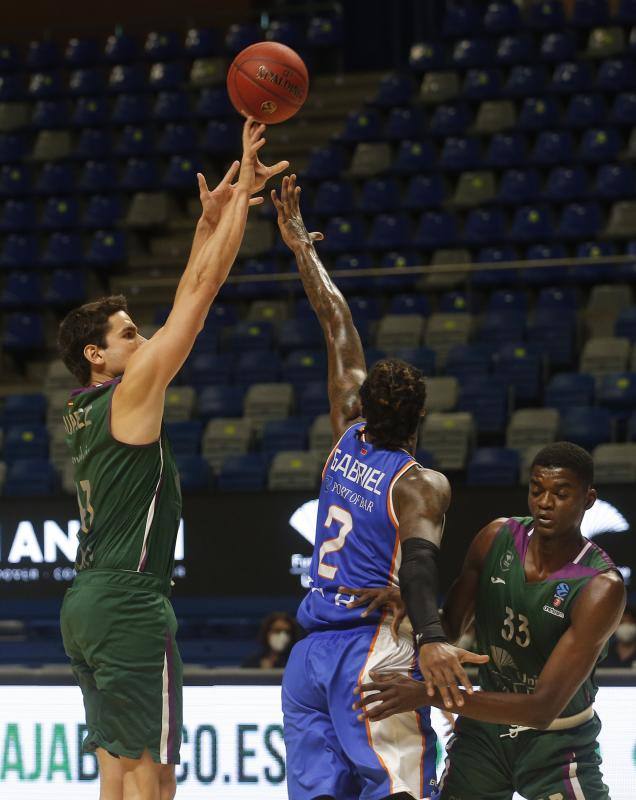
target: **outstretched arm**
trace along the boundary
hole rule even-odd
[[[361,415],[361,410],[358,392],[366,376],[365,360],[360,338],[353,322],[348,304],[340,291],[330,278],[315,249],[314,242],[323,239],[322,234],[307,232],[299,207],[301,189],[296,184],[296,175],[283,178],[280,201],[274,189],[271,195],[278,213],[278,225],[284,240],[295,256],[304,289],[321,325],[327,346],[328,358],[328,391],[334,441],[338,439],[349,424]]]

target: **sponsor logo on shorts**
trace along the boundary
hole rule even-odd
[[[561,618],[564,618],[564,613],[551,606],[548,606],[547,604],[543,606],[543,610],[548,613]]]
[[[492,584],[504,584],[505,586],[505,580],[499,577],[491,576],[491,580],[490,578]]]

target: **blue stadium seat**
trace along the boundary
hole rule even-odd
[[[203,425],[200,420],[182,420],[184,421],[170,422],[165,423],[165,427],[172,450],[176,456],[190,456],[200,454],[200,448]]]
[[[159,184],[159,177],[156,163],[153,159],[132,157],[126,161],[123,172],[120,179],[120,184],[122,188],[131,192],[154,190]]]
[[[40,226],[45,229],[52,230],[58,230],[77,227],[79,213],[77,200],[73,197],[62,198],[58,197],[51,197],[45,203],[40,221]]]
[[[579,156],[582,160],[592,162],[598,162],[611,161],[615,159],[621,147],[621,139],[617,131],[612,128],[595,128],[584,131],[579,151]]]
[[[390,73],[381,78],[377,93],[373,101],[374,104],[382,108],[389,108],[408,105],[415,90],[415,82],[410,74],[398,73]]]
[[[417,314],[426,317],[430,316],[431,310],[430,302],[426,294],[421,294],[401,293],[396,295],[391,299],[388,310],[388,314]]]
[[[234,24],[230,25],[225,36],[224,45],[226,52],[230,55],[234,55],[250,45],[262,40],[262,33],[259,25],[252,24]]]
[[[326,379],[327,367],[326,356],[324,350],[312,350],[302,349],[300,350],[292,350],[285,359],[282,370],[282,380],[293,384],[295,389],[301,391],[308,383],[322,382]]]
[[[540,290],[537,300],[537,309],[553,309],[556,311],[576,311],[578,304],[576,290],[572,287],[548,287]]]
[[[426,250],[431,250],[453,246],[457,240],[457,220],[450,212],[443,210],[438,211],[432,210],[422,213],[413,240],[416,246]]]
[[[491,375],[476,375],[467,378],[460,386],[460,395],[458,403],[458,410],[472,413],[479,434],[500,433],[504,431],[507,423],[509,400],[509,388],[507,382]]]
[[[502,342],[521,342],[524,338],[525,316],[514,310],[488,310],[482,319],[478,332],[477,341],[485,343],[499,344]]]
[[[123,231],[113,230],[99,230],[93,236],[90,242],[86,258],[88,264],[97,268],[109,267],[114,265],[124,263],[126,256],[125,235]]]
[[[448,291],[443,293],[439,301],[439,311],[445,313],[475,313],[477,309],[477,305],[473,296],[465,292],[456,291]]]
[[[587,449],[591,450],[598,445],[612,440],[612,424],[610,411],[605,408],[587,406],[571,406],[561,412],[561,429],[560,434],[564,440],[570,441]]]
[[[481,159],[480,144],[479,140],[475,137],[450,136],[445,139],[440,157],[439,163],[443,170],[450,171],[461,171],[471,169],[478,165]]]
[[[117,185],[117,175],[112,164],[108,161],[97,161],[91,160],[86,163],[83,171],[78,180],[78,189],[92,193],[105,192],[115,189]]]
[[[497,200],[504,205],[513,205],[530,203],[537,199],[541,192],[541,179],[539,173],[534,169],[508,169],[502,174],[497,195]]]
[[[236,148],[238,132],[235,123],[222,120],[210,120],[205,129],[202,144],[202,150],[213,155],[223,155],[233,151]]]
[[[585,373],[573,372],[556,373],[549,381],[546,387],[543,404],[547,407],[556,408],[562,413],[569,408],[576,407],[590,406],[593,401],[595,390],[595,381],[593,376]]]
[[[261,449],[266,458],[272,458],[277,452],[287,450],[306,450],[309,424],[307,420],[300,417],[292,417],[284,420],[274,420],[266,422],[263,428],[261,443]]]
[[[588,202],[586,203],[572,203],[564,207],[557,231],[557,235],[561,238],[570,239],[578,239],[587,238],[590,234],[593,235],[598,231],[601,223],[601,211],[597,202]]]
[[[504,86],[503,93],[515,97],[523,97],[539,95],[544,91],[547,80],[547,72],[545,66],[541,64],[535,65],[528,65],[516,64],[510,71],[509,76]]]
[[[298,413],[307,419],[312,420],[319,415],[329,413],[329,404],[327,386],[325,381],[308,382],[298,393],[299,403]]]
[[[0,415],[0,426],[6,428],[10,426],[29,426],[42,424],[45,420],[47,408],[47,399],[45,395],[40,393],[30,393],[26,394],[10,394],[5,398]]]
[[[607,109],[605,101],[602,95],[596,94],[576,94],[570,99],[565,113],[564,122],[568,127],[579,128],[587,128],[604,124],[607,118]]]
[[[196,185],[196,173],[202,170],[202,163],[195,157],[180,155],[173,155],[170,159],[161,180],[161,185],[166,188],[175,191],[184,190],[188,192],[192,192],[192,187]]]
[[[503,377],[509,385],[513,387],[516,401],[523,403],[535,403],[539,398],[542,367],[542,357],[533,347],[521,342],[510,342],[500,347],[494,357],[494,374]]]
[[[437,106],[431,118],[429,125],[429,130],[432,135],[444,137],[463,134],[471,122],[471,115],[467,107],[464,104],[458,103],[456,104],[441,104]]]
[[[165,63],[160,62],[153,64],[150,71],[148,83],[150,88],[157,91],[162,90],[177,89],[186,80],[184,65],[179,62],[169,62]]]
[[[233,108],[231,104],[225,87],[206,87],[201,90],[195,106],[195,115],[204,119],[213,118],[224,118],[232,114]]]
[[[324,341],[322,331],[316,317],[303,320],[291,319],[285,320],[281,323],[278,334],[278,342],[280,350],[284,352],[301,349],[317,349],[324,346]],[[358,331],[362,334],[362,330]]]
[[[69,308],[80,304],[85,301],[87,293],[85,273],[81,270],[61,269],[57,269],[52,272],[49,286],[45,293],[45,300],[47,304],[57,308]]]
[[[68,124],[70,115],[68,103],[64,100],[47,100],[40,100],[34,105],[31,120],[31,126],[35,129],[50,129],[63,128]]]
[[[348,114],[344,130],[341,136],[342,140],[351,143],[376,141],[381,138],[382,128],[382,124],[380,114],[376,109],[371,108],[367,108],[359,111],[353,111]]]
[[[482,447],[475,450],[467,466],[467,485],[472,486],[496,485],[501,486],[512,486],[517,484],[519,479],[520,457],[519,452],[510,448],[488,447]]]
[[[249,453],[238,456],[230,456],[223,461],[217,479],[217,486],[222,491],[254,491],[264,489],[267,481],[267,460],[263,453]]]
[[[72,37],[68,42],[64,54],[64,61],[67,66],[72,67],[79,67],[97,63],[100,59],[100,49],[97,40],[89,38],[84,38]]]
[[[476,269],[472,274],[473,281],[476,285],[485,286],[498,286],[504,283],[516,283],[518,280],[518,272],[511,268],[503,268],[499,269]],[[514,247],[507,245],[497,245],[480,248],[477,254],[476,263],[498,263],[518,260],[518,255]]]
[[[195,149],[197,144],[197,134],[195,129],[190,125],[178,123],[169,123],[161,132],[157,145],[157,152],[168,155],[173,154],[184,154],[189,153]]]
[[[540,165],[547,165],[567,163],[572,160],[573,154],[575,149],[573,136],[570,131],[541,131],[538,136],[533,150],[531,156],[531,162]]]
[[[114,64],[119,64],[126,63],[135,59],[138,54],[139,48],[138,41],[132,36],[119,29],[116,33],[109,36],[104,47],[104,57],[107,62]]]
[[[437,462],[434,455],[431,451],[424,449],[418,449],[415,453],[415,460],[423,467],[429,469],[438,469]]]
[[[312,17],[309,22],[306,34],[308,44],[313,48],[330,48],[341,44],[343,37],[343,23],[341,15],[336,15],[327,16],[323,15],[317,15]]]
[[[188,384],[198,389],[204,387],[229,384],[235,357],[232,353],[217,354],[213,353],[202,353],[190,357],[185,366],[185,372]]]
[[[621,58],[614,58],[603,61],[599,66],[596,78],[596,86],[602,91],[607,91],[613,93],[633,89],[636,81],[636,69],[634,63],[631,59]]]
[[[499,242],[506,237],[506,220],[503,210],[499,208],[477,208],[469,211],[464,227],[463,234],[463,239],[470,245],[476,246]]]
[[[245,352],[250,350],[269,351],[273,342],[273,328],[271,323],[263,322],[255,322],[245,321],[239,322],[232,328],[229,344],[231,349],[236,353]]]
[[[54,232],[50,236],[43,252],[41,260],[43,265],[47,266],[58,267],[74,266],[80,264],[82,260],[82,242],[79,234],[71,232]]]
[[[153,118],[158,121],[174,121],[186,119],[191,115],[190,106],[188,94],[183,90],[179,91],[165,91],[159,92],[153,107],[152,114]]]
[[[40,40],[32,40],[29,44],[26,55],[25,64],[31,69],[45,69],[56,66],[61,63],[61,55],[59,45],[51,39],[48,38]]]
[[[583,28],[591,28],[604,25],[608,20],[609,14],[607,0],[575,0],[570,21],[572,25]]]
[[[632,24],[636,23],[636,3],[632,0],[620,0],[617,8],[613,17],[613,19],[620,23],[627,24]]]
[[[462,95],[467,99],[473,101],[487,100],[499,97],[503,81],[501,73],[498,69],[470,68],[467,73],[462,86]]]
[[[530,284],[548,285],[561,282],[565,282],[568,278],[569,272],[569,268],[560,266],[551,266],[538,269],[533,269],[529,268],[522,271],[521,276],[522,280]],[[564,245],[559,242],[555,242],[549,243],[543,242],[529,246],[526,251],[525,258],[530,261],[537,260],[560,259],[567,257],[567,251]]]
[[[498,34],[517,31],[522,25],[522,20],[519,8],[515,3],[504,0],[499,2],[490,2],[487,7],[483,19],[483,26],[485,31],[491,34]]]
[[[512,241],[521,242],[528,242],[545,240],[549,240],[553,235],[553,229],[549,211],[545,206],[539,205],[525,205],[516,210],[513,220],[509,236]]]
[[[235,324],[240,319],[235,305],[215,301],[208,313],[205,323],[205,329],[212,329],[216,331]]]
[[[416,140],[422,136],[424,129],[424,118],[422,113],[419,109],[410,107],[397,107],[391,109],[385,126],[383,132],[383,138],[394,141],[405,140]]]
[[[529,131],[541,130],[552,127],[558,124],[560,113],[559,107],[556,101],[553,97],[548,95],[537,97],[528,97],[524,99],[517,122],[518,129]]]
[[[511,35],[507,35],[500,38],[497,44],[495,59],[497,64],[504,65],[514,65],[522,63],[532,63],[536,57],[536,50],[533,38],[525,33],[519,33]]]
[[[366,295],[354,295],[347,300],[353,317],[354,323],[365,323],[377,321],[382,316],[384,305],[378,297]],[[315,315],[313,311],[309,316],[313,320]]]
[[[233,373],[233,381],[236,385],[245,386],[255,383],[271,383],[279,381],[282,365],[282,359],[278,353],[256,349],[252,351],[242,351],[235,361]]]
[[[539,56],[542,61],[549,63],[557,63],[570,60],[576,56],[576,40],[570,31],[555,31],[546,32],[541,40]]]
[[[90,228],[111,228],[116,226],[122,218],[123,210],[121,196],[116,194],[110,195],[95,195],[88,197],[82,219],[82,226]]]
[[[279,284],[271,281],[252,283],[247,282],[236,286],[236,296],[251,299],[257,298],[261,299],[279,295],[280,289]],[[257,275],[262,276],[274,273],[278,271],[276,263],[270,258],[252,258],[247,260],[244,264],[241,272],[245,275]],[[225,297],[231,296],[225,290]]]
[[[636,126],[636,92],[623,92],[615,97],[609,117],[610,121],[614,124],[629,126]]]
[[[636,372],[620,372],[603,375],[597,388],[597,401],[604,407],[616,412],[632,411],[636,406]]]
[[[185,492],[191,492],[201,491],[209,488],[210,484],[210,466],[204,458],[198,455],[175,455],[181,488]]]
[[[271,21],[266,32],[265,36],[268,41],[278,42],[294,49],[299,50],[304,46],[303,33],[297,23],[286,19],[284,20],[280,19]]]
[[[31,191],[32,185],[32,177],[30,169],[26,165],[18,164],[5,164],[0,167],[0,196],[5,197],[13,197],[27,194]]]
[[[325,240],[320,247],[325,251],[334,253],[341,252],[353,252],[363,249],[365,240],[363,223],[358,217],[341,217],[337,216],[328,220],[325,230]]]
[[[429,141],[407,141],[402,142],[399,147],[393,164],[391,168],[395,174],[411,176],[419,172],[423,172],[433,168],[437,160],[437,155],[433,146]]]
[[[0,163],[8,166],[12,162],[21,161],[26,153],[27,149],[27,143],[25,137],[14,133],[2,133],[0,136]]]
[[[468,3],[464,4],[454,3],[449,3],[444,5],[444,15],[442,23],[442,34],[446,37],[453,39],[459,37],[473,34],[480,29],[482,22],[479,11],[476,5]]]
[[[68,90],[70,95],[76,96],[101,94],[106,88],[105,81],[101,72],[98,68],[90,67],[92,68],[82,68],[74,70],[69,77]]]
[[[28,89],[28,93],[32,99],[36,100],[60,96],[63,92],[63,85],[59,73],[50,71],[46,72],[40,72],[32,73],[29,80]]]
[[[625,337],[629,339],[633,342],[636,342],[636,306],[631,306],[621,310],[615,324],[615,335],[619,337]]]
[[[313,208],[313,213],[331,216],[335,214],[339,215],[352,213],[354,207],[353,198],[353,193],[351,184],[345,181],[338,181],[331,180],[324,181],[318,186],[314,197]]]
[[[550,307],[537,308],[534,317],[528,326],[528,340],[534,344],[541,346],[548,359],[551,366],[563,367],[571,365],[574,357],[574,349],[576,326],[576,320],[574,309],[556,306]]]
[[[310,152],[309,163],[303,174],[303,177],[318,180],[324,180],[338,177],[345,167],[344,157],[341,148],[334,144],[323,147],[315,148]]]
[[[3,460],[9,464],[19,459],[40,458],[44,459],[48,457],[49,438],[47,429],[45,424],[41,422],[33,424],[9,426],[5,431],[3,450]]]
[[[177,33],[172,31],[152,31],[147,34],[144,46],[144,57],[150,61],[166,61],[179,58],[183,53],[183,46]]]
[[[74,191],[75,179],[75,172],[74,167],[71,163],[65,162],[49,162],[44,164],[36,182],[36,189],[38,193],[45,194],[66,194]]]
[[[395,214],[380,214],[373,219],[370,232],[367,241],[367,246],[373,250],[384,250],[399,249],[407,246],[410,239],[410,231],[411,225],[409,217],[403,213]]]
[[[3,43],[0,49],[0,73],[9,73],[19,68],[20,64],[20,55],[17,47],[13,44]]]
[[[463,384],[473,377],[487,375],[490,371],[494,346],[483,343],[472,343],[464,345],[456,345],[449,351],[445,367],[445,373],[455,377]]]
[[[142,65],[138,63],[131,64],[118,64],[111,69],[108,79],[107,87],[107,91],[112,94],[120,95],[131,95],[147,90],[148,86],[148,80],[147,69]]]
[[[31,199],[9,199],[4,204],[0,218],[0,232],[26,231],[34,229],[36,220],[36,214],[35,205]]]
[[[453,47],[451,58],[452,63],[456,68],[463,69],[467,69],[471,67],[482,67],[490,65],[493,61],[492,47],[487,39],[475,38],[467,38],[456,41]]]
[[[429,71],[443,68],[446,62],[444,46],[441,41],[427,41],[423,42],[418,42],[412,45],[409,55],[409,66],[415,73],[419,75]]]
[[[22,271],[10,272],[6,279],[4,287],[0,295],[0,308],[9,309],[28,308],[32,308],[41,306],[43,301],[42,290],[40,278],[37,274]]]
[[[26,93],[23,75],[14,74],[0,74],[0,102],[8,102],[22,99]]]
[[[629,418],[627,426],[627,441],[636,441],[636,411],[634,411]]]
[[[523,134],[518,132],[500,133],[494,135],[491,139],[488,148],[485,161],[486,165],[491,167],[502,168],[525,165],[527,149],[527,141]]]
[[[591,284],[600,283],[607,279],[607,266],[600,264],[578,264],[570,268],[569,273],[570,279],[576,285],[586,283]],[[612,242],[594,240],[579,243],[576,248],[576,254],[577,258],[595,258],[603,256],[613,256],[616,252],[615,246]]]
[[[110,130],[105,129],[92,129],[88,128],[81,131],[75,149],[74,154],[79,160],[84,161],[107,157],[111,154],[112,146]]]
[[[3,491],[4,496],[22,497],[54,495],[58,493],[60,484],[59,477],[54,467],[46,458],[31,457],[14,461],[9,465]],[[42,643],[37,644],[41,651]]]
[[[415,175],[410,179],[405,191],[403,203],[404,208],[415,211],[423,210],[429,208],[435,208],[441,206],[444,201],[446,192],[443,176],[438,173],[425,174]]]
[[[9,234],[4,240],[0,254],[0,267],[7,269],[22,269],[39,265],[39,246],[37,238],[31,234]]]
[[[379,213],[387,211],[392,211],[400,207],[400,189],[394,178],[371,178],[364,183],[360,197],[357,204],[359,209],[366,213]],[[351,210],[353,210],[353,197],[351,196]],[[337,208],[334,213],[341,213]]]
[[[111,114],[111,121],[115,126],[143,124],[149,117],[149,107],[147,98],[143,96],[131,94],[120,94],[115,98]]]
[[[5,316],[2,339],[2,346],[5,350],[14,352],[40,350],[44,345],[44,327],[41,315],[33,313],[16,313]]]
[[[76,102],[74,110],[71,118],[72,124],[78,127],[96,127],[106,124],[110,117],[110,111],[109,106],[105,98],[101,97],[80,97]]]
[[[245,388],[241,386],[214,383],[216,385],[204,385],[198,397],[197,406],[197,416],[205,422],[215,417],[242,417]],[[220,360],[228,357],[224,355],[215,357]],[[205,378],[209,377],[206,373]]]
[[[195,59],[208,57],[219,54],[220,50],[220,43],[217,31],[213,29],[193,27],[187,31],[184,43],[184,48],[185,54],[188,58]]]
[[[548,86],[548,90],[562,94],[572,94],[576,92],[585,92],[591,87],[592,81],[592,71],[589,63],[582,61],[567,61],[557,65],[554,70],[552,78]]]
[[[525,315],[528,308],[528,299],[527,295],[524,291],[505,289],[501,289],[493,292],[488,299],[487,307],[489,311],[515,311]]]

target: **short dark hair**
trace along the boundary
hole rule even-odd
[[[397,358],[379,360],[371,369],[359,392],[367,429],[374,445],[386,449],[398,449],[405,446],[416,432],[426,400],[426,387],[424,377],[420,370]]]
[[[291,633],[291,639],[290,643],[286,649],[290,650],[291,648],[301,637],[299,626],[295,618],[287,612],[281,611],[274,611],[267,615],[261,622],[258,635],[258,640],[264,651],[268,649],[268,642],[267,642],[269,631],[274,623],[281,620],[289,624]]]
[[[580,480],[587,488],[592,485],[594,478],[594,471],[593,460],[588,451],[573,443],[565,441],[559,441],[543,447],[536,455],[532,463],[531,471],[535,466],[570,469]]]
[[[127,301],[123,295],[111,295],[83,305],[69,312],[60,324],[58,332],[58,346],[61,357],[69,371],[77,378],[82,386],[88,385],[91,377],[91,366],[84,354],[84,348],[89,344],[93,344],[99,347],[106,347],[106,336],[109,330],[109,320],[111,316],[119,311],[128,312]]]

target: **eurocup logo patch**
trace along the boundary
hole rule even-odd
[[[555,608],[558,608],[562,605],[570,591],[570,586],[566,583],[562,583],[557,584],[552,602],[552,606]]]

